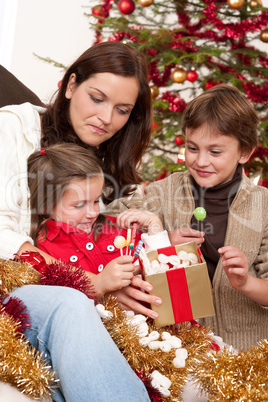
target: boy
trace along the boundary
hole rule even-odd
[[[267,336],[268,330],[268,242],[268,189],[255,185],[244,173],[242,165],[248,161],[258,142],[257,135],[258,116],[253,108],[237,89],[225,84],[221,84],[214,87],[189,102],[183,116],[182,131],[186,138],[185,149],[185,159],[188,171],[181,173],[175,173],[163,180],[152,183],[146,188],[144,196],[135,195],[131,200],[121,200],[121,205],[117,202],[117,207],[146,209],[158,215],[169,234],[172,244],[177,244],[195,240],[201,245],[201,250],[207,263],[212,285],[212,291],[216,316],[200,320],[201,325],[210,325],[215,334],[222,337],[225,342],[237,348],[245,350]],[[127,289],[117,295],[122,298],[132,309],[134,304],[137,311],[137,300],[154,301],[153,296],[134,295],[131,290]],[[206,209],[207,217],[201,223],[193,217],[194,208],[202,206]],[[118,223],[124,228],[128,212],[123,212],[118,218]],[[144,289],[142,282],[134,282]]]

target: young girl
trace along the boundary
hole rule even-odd
[[[206,91],[188,104],[183,116],[182,130],[186,138],[185,160],[188,170],[184,173],[175,173],[163,180],[153,183],[146,188],[144,198],[137,195],[130,200],[122,200],[121,205],[130,208],[145,208],[158,214],[164,227],[168,231],[173,245],[188,241],[189,228],[201,231],[200,236],[205,238],[201,246],[201,250],[206,260],[213,288],[215,316],[201,320],[201,324],[211,326],[216,335],[221,336],[226,343],[245,350],[263,338],[267,338],[268,326],[268,189],[255,185],[244,173],[242,165],[247,162],[258,143],[257,131],[258,121],[257,114],[247,99],[242,96],[238,89],[222,83]],[[131,306],[135,297],[144,300],[144,295],[132,294],[130,288],[122,290],[124,303]],[[193,215],[194,209],[200,206],[206,208],[207,216],[200,224]],[[118,216],[118,221],[123,227],[130,211]],[[126,301],[126,292],[129,297]]]
[[[97,296],[101,297],[107,293],[129,285],[134,274],[133,253],[129,247],[117,248],[114,243],[116,237],[121,236],[127,239],[127,231],[117,227],[115,218],[111,218],[100,215],[99,201],[102,194],[104,183],[104,176],[98,159],[91,151],[74,144],[58,144],[34,153],[28,158],[28,177],[32,215],[31,224],[31,235],[36,241],[38,248],[57,259],[84,269],[88,271]],[[160,219],[150,212],[144,211],[135,220],[139,227],[147,228],[148,233],[142,235],[144,242],[151,236],[150,240],[165,236]],[[141,235],[138,231],[133,247],[138,244]],[[129,227],[133,222],[133,220],[129,222]]]

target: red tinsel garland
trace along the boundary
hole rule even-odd
[[[10,297],[7,295],[3,295],[5,296],[0,297],[0,305],[4,306],[0,309],[0,314],[8,314],[8,315],[13,317],[16,322],[18,322],[18,327],[17,325],[16,329],[19,333],[23,332],[25,329],[30,327],[30,320],[29,315],[26,311],[26,307],[23,302],[19,299],[15,297]]]

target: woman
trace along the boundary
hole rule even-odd
[[[20,105],[7,106],[0,109],[1,164],[0,231],[0,258],[8,259],[25,251],[38,251],[29,235],[30,221],[29,195],[27,185],[27,157],[42,147],[61,142],[72,142],[87,147],[92,147],[103,163],[108,188],[107,199],[130,194],[133,189],[130,185],[139,183],[140,179],[136,169],[149,143],[152,117],[150,91],[147,81],[146,62],[142,55],[130,46],[115,42],[108,42],[95,45],[83,53],[65,73],[62,83],[54,102],[45,109],[27,103]],[[10,294],[21,299],[27,307],[31,321],[31,328],[24,332],[32,345],[46,354],[60,381],[60,386],[53,397],[54,401],[116,401],[120,400],[139,401],[148,401],[148,396],[143,385],[132,371],[113,343],[100,320],[92,302],[79,292],[68,288],[40,286],[23,286]],[[47,261],[51,261],[50,256],[43,254]]]

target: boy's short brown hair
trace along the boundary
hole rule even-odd
[[[205,124],[211,128],[211,133],[226,135],[235,137],[238,141],[242,150],[251,152],[258,144],[258,138],[257,127],[259,123],[259,118],[253,107],[250,103],[237,88],[226,84],[219,84],[204,92],[188,103],[183,115],[182,124],[182,131],[185,136],[187,128],[195,130]]]

